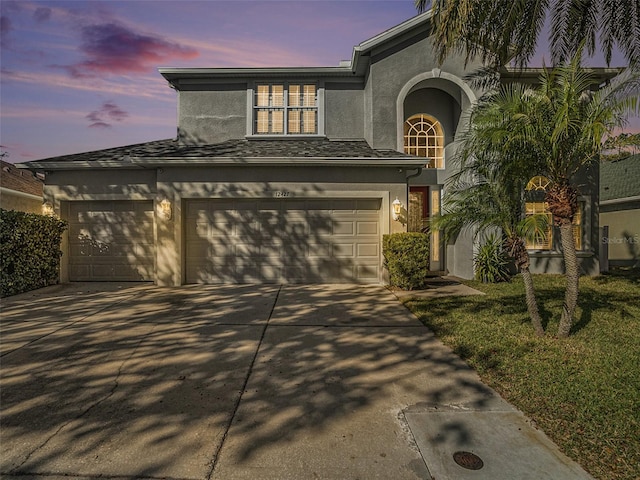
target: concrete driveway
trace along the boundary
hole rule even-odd
[[[427,418],[440,407],[518,414],[480,381],[470,369],[446,348],[382,286],[188,286],[172,289],[140,284],[79,284],[50,287],[2,300],[0,472],[3,478],[99,478],[242,479],[431,479],[420,449],[430,450]],[[464,434],[464,426],[453,432],[447,422],[437,428],[449,433]],[[500,478],[489,468],[486,475],[468,478]]]

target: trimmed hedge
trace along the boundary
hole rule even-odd
[[[385,261],[385,265],[389,272],[391,286],[407,290],[419,289],[424,287],[428,278],[430,242],[428,233],[407,232],[383,235],[383,254]]]
[[[58,283],[60,259],[62,253],[60,249],[61,236],[67,226],[66,222],[54,217],[16,211],[0,209],[0,260],[1,264],[0,279],[0,296],[4,297]]]

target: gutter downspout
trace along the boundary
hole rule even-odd
[[[422,173],[423,167],[417,167],[416,169],[416,173],[406,176],[406,184],[407,198],[405,199],[406,203],[408,211],[409,193],[410,188],[409,184],[410,179],[418,176]]]
[[[417,167],[416,170],[417,170],[416,173],[406,176],[407,187],[408,189],[409,179],[419,176],[422,173],[423,167]]]
[[[408,212],[409,204],[409,194],[410,190],[409,181],[410,179],[418,176],[422,173],[423,167],[417,167],[415,173],[410,175],[406,176],[406,187],[407,197],[405,200],[405,205],[407,205],[406,209],[407,209]]]

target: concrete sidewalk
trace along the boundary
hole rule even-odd
[[[249,479],[546,479],[590,479],[519,413],[489,388],[384,288],[377,286],[193,286],[165,289],[143,284],[72,284],[48,288],[2,300],[1,361],[2,425],[0,459],[1,478],[98,478]],[[484,465],[477,471],[458,466],[452,455],[461,450],[477,454]]]

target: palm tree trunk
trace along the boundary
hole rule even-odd
[[[528,267],[525,267],[521,269],[525,289],[527,309],[536,335],[541,336],[545,334],[540,315],[538,310],[533,281],[531,273]]]
[[[565,267],[565,274],[567,281],[562,313],[558,330],[558,337],[565,338],[569,336],[573,323],[574,314],[577,304],[579,289],[579,273],[572,222],[565,219],[560,226],[561,245],[562,245]]]

